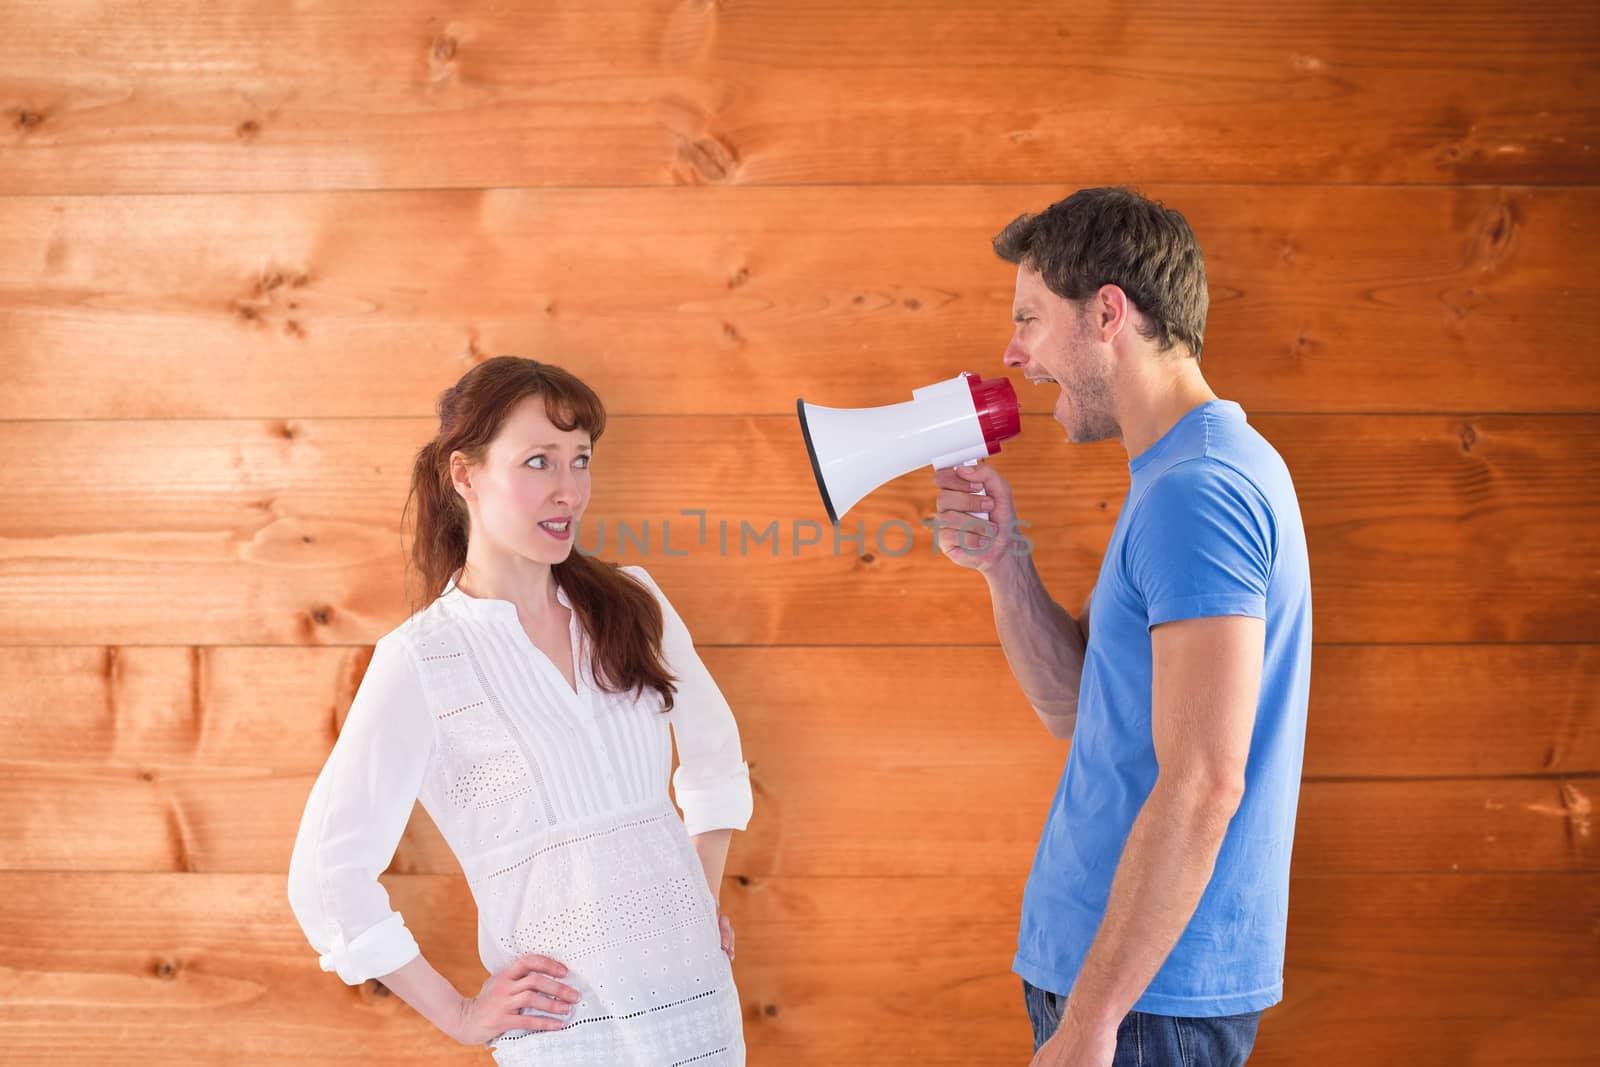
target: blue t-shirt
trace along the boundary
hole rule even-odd
[[[1259,1010],[1281,1000],[1290,857],[1303,755],[1312,637],[1309,571],[1303,524],[1290,474],[1276,450],[1250,426],[1238,404],[1217,399],[1187,412],[1161,439],[1130,462],[1131,481],[1092,593],[1089,637],[1070,752],[1042,834],[1024,896],[1014,971],[1038,988],[1068,994],[1101,922],[1125,840],[1158,775],[1152,737],[1152,654],[1150,628],[1164,622],[1201,616],[1246,615],[1265,619],[1264,668],[1241,805],[1228,827],[1214,871],[1192,919],[1134,1009],[1167,1015],[1214,1016]]]

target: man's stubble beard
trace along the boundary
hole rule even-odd
[[[1116,420],[1114,396],[1109,361],[1103,360],[1087,373],[1075,377],[1066,387],[1069,399],[1069,424],[1067,428],[1068,440],[1074,443],[1092,443],[1122,436]],[[1082,348],[1087,348],[1090,343],[1088,324],[1081,319],[1074,342]]]

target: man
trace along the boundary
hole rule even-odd
[[[1289,863],[1302,760],[1311,645],[1311,599],[1304,532],[1292,480],[1279,455],[1249,424],[1239,405],[1216,398],[1199,369],[1208,296],[1200,248],[1184,217],[1125,189],[1088,189],[1008,225],[992,242],[1001,259],[1017,264],[1013,334],[1003,361],[1045,388],[1059,388],[1053,414],[1074,444],[1118,437],[1129,457],[1130,483],[1095,584],[1076,620],[1050,597],[1020,539],[1009,484],[988,464],[936,472],[941,550],[986,578],[1003,649],[1020,687],[1051,734],[1072,742],[1026,887],[1014,971],[1020,975],[1035,1040],[1034,1067],[1243,1064],[1253,1044],[1261,1010],[1281,1000]],[[982,507],[993,524],[967,518]]]

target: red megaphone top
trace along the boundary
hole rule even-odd
[[[1006,377],[984,380],[978,375],[963,371],[969,387],[985,441],[990,455],[1000,452],[999,443],[1019,435],[1021,428],[1019,404],[1011,381]]]

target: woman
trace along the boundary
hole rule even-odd
[[[586,1067],[744,1064],[740,1003],[732,978],[733,932],[716,903],[731,832],[746,827],[753,803],[733,715],[674,609],[642,566],[616,567],[572,551],[590,492],[588,463],[606,422],[603,406],[587,385],[557,367],[507,355],[475,367],[439,399],[439,434],[417,454],[411,484],[418,507],[413,560],[434,600],[380,639],[335,745],[310,794],[288,871],[290,904],[323,965],[351,985],[375,977],[441,1029],[463,1043],[488,1043],[497,1064]],[[418,798],[462,865],[478,907],[478,950],[490,977],[475,997],[463,997],[427,963],[376,877],[389,863]],[[668,795],[668,778],[684,815],[680,821]],[[670,771],[675,737],[680,768]]]

